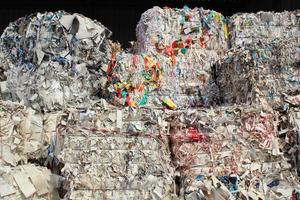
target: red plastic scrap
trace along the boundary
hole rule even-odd
[[[177,46],[177,41],[175,41],[177,40],[173,41],[172,46],[171,44],[172,48],[176,48]]]
[[[172,46],[167,45],[165,48],[165,54],[169,56],[172,56],[174,54],[174,50],[173,50]]]
[[[191,127],[187,129],[187,136],[189,140],[189,141],[194,142],[199,142],[199,143],[203,141],[204,138],[202,134],[199,133],[197,128]]]
[[[205,47],[204,38],[202,37],[200,37],[200,44],[201,48],[204,48]]]
[[[190,45],[192,40],[189,36],[185,41],[186,44],[189,45]]]
[[[179,47],[180,49],[185,47],[183,43],[179,43],[178,45],[178,49]]]

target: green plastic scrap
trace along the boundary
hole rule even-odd
[[[143,76],[145,80],[149,81],[151,79],[146,72],[145,70],[142,74],[142,76]]]
[[[184,5],[183,8],[185,11],[190,11],[190,8],[186,5]]]
[[[187,50],[186,48],[182,48],[181,51],[182,54],[186,54]]]
[[[215,17],[215,12],[214,11],[210,11],[209,14],[208,18],[209,20],[213,20]]]
[[[185,16],[183,15],[181,15],[180,19],[180,23],[182,26],[185,22]]]
[[[143,106],[147,104],[145,103],[147,103],[149,94],[148,89],[146,89],[142,97],[142,98],[139,103],[139,106]]]

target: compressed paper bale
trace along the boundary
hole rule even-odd
[[[299,175],[300,170],[299,163],[299,154],[297,150],[298,144],[299,135],[300,127],[300,112],[298,107],[291,107],[288,112],[284,115],[281,116],[282,120],[282,124],[280,124],[283,129],[284,127],[284,130],[282,134],[286,134],[285,140],[287,141],[286,150],[290,156],[293,156],[296,161],[296,162],[293,163],[294,168],[296,168]],[[289,137],[291,133],[295,137]]]
[[[59,198],[57,190],[58,186],[55,181],[56,180],[61,179],[57,175],[51,174],[50,170],[44,167],[39,167],[32,164],[28,164],[26,165],[20,165],[16,167],[4,166],[0,165],[0,186],[1,184],[0,195],[1,199],[7,200],[12,199],[20,200],[23,199],[39,199],[44,200],[51,199],[55,199]]]
[[[299,86],[299,72],[298,65],[299,59],[298,54],[299,54],[298,50],[300,43],[299,38],[292,38],[290,39],[284,39],[267,43],[258,43],[248,44],[240,48],[234,49],[228,52],[227,55],[216,64],[216,82],[219,88],[219,94],[220,102],[225,104],[240,103],[246,103],[250,104],[254,102],[264,104],[268,103],[273,106],[278,106],[284,99],[282,94],[297,91]]]
[[[227,40],[227,28],[224,16],[216,11],[210,10],[205,10],[202,8],[197,8],[191,9],[186,6],[182,9],[162,8],[156,6],[143,13],[139,22],[136,28],[138,52],[142,53],[146,52],[153,54],[155,54],[157,48],[166,47],[164,46],[170,45],[179,38],[184,42],[188,38],[192,39],[195,43],[199,43],[199,49],[200,47],[200,40],[203,40],[203,44],[201,48],[213,49],[217,51],[221,51],[227,48],[226,38]]]
[[[166,196],[172,196],[174,192],[174,169],[171,163],[167,146],[167,139],[164,135],[159,137],[159,126],[153,113],[158,111],[140,110],[136,113],[131,109],[118,109],[115,107],[109,106],[96,109],[83,111],[71,110],[61,120],[68,119],[68,128],[61,133],[62,137],[62,150],[58,156],[59,161],[65,164],[62,173],[65,178],[64,188],[68,191],[65,198],[74,198],[85,194],[87,190],[108,191],[101,195],[108,195],[109,191],[113,192],[112,196],[106,198],[122,198],[117,195],[126,194],[129,199],[138,196],[142,193],[152,199],[151,195]],[[122,120],[122,127],[118,127],[116,121]],[[117,112],[122,112],[122,117],[118,120]],[[136,129],[127,129],[133,125]],[[142,129],[137,128],[137,121],[140,126]],[[132,191],[132,194],[127,194],[127,191]]]
[[[15,101],[24,101],[25,105],[29,106],[38,111],[49,111],[64,108],[69,105],[78,106],[86,106],[91,104],[92,100],[98,99],[97,94],[101,89],[100,78],[104,75],[100,69],[100,64],[107,61],[107,53],[110,47],[107,40],[111,33],[100,22],[94,21],[79,14],[70,14],[63,11],[40,13],[19,19],[8,26],[2,35],[0,43],[1,49],[0,54],[2,58],[1,68],[5,77],[5,83],[6,91],[2,83],[2,98]]]
[[[214,84],[212,67],[214,62],[220,59],[227,49],[228,30],[225,17],[220,13],[210,10],[205,10],[202,8],[197,8],[191,9],[185,6],[183,9],[163,8],[155,7],[143,13],[136,29],[137,35],[137,54],[141,53],[156,57],[163,72],[161,77],[159,90],[162,95],[168,96],[174,101],[177,108],[182,109],[188,107],[198,107],[214,105],[214,94],[217,90]]]
[[[53,157],[58,154],[60,147],[57,132],[57,128],[60,126],[61,120],[65,114],[63,111],[43,114],[37,112],[21,104],[9,101],[0,101],[0,108],[1,142],[0,146],[2,150],[0,153],[3,158],[0,162],[3,165],[8,165],[15,166],[19,163],[27,163],[31,160],[38,160]]]
[[[112,143],[106,143],[104,142],[115,137],[109,136],[101,137],[94,135],[93,139],[104,145],[96,147],[76,150],[69,148],[70,144],[66,141],[64,144],[65,149],[64,149],[59,157],[65,164],[64,168],[62,170],[62,174],[66,177],[65,188],[71,197],[80,191],[85,190],[90,190],[113,191],[117,193],[123,191],[130,190],[135,191],[135,190],[151,194],[153,189],[160,187],[164,188],[162,195],[170,195],[174,192],[172,187],[173,183],[173,179],[172,177],[174,172],[170,164],[169,156],[159,149],[147,150],[156,143],[153,140],[149,141],[148,145],[141,145],[144,141],[149,139],[145,138],[139,141],[139,137],[135,137],[135,144],[133,143],[125,146],[125,149],[120,149],[121,146],[116,146]],[[128,139],[125,137],[118,136],[118,142],[122,144],[126,144]],[[86,152],[86,156],[82,155],[76,158],[75,152],[81,153]],[[141,146],[136,150],[131,148],[131,146]],[[101,146],[111,146],[104,150],[99,150],[104,147]],[[86,143],[86,140],[80,140],[81,144]],[[75,137],[74,135],[73,140],[80,141]],[[73,159],[69,159],[72,154]],[[148,182],[154,178],[153,182]],[[78,162],[74,162],[74,160],[78,160]],[[113,146],[116,149],[111,149]]]
[[[256,13],[241,13],[235,14],[228,19],[229,23],[229,27],[230,41],[232,47],[242,46],[248,44],[259,41],[270,42],[275,39],[294,38],[300,38],[300,31],[299,27],[300,21],[299,19],[300,15],[300,9],[295,11],[273,12],[265,12],[261,11]]]
[[[122,200],[134,200],[138,198],[139,199],[152,199],[154,198],[149,191],[133,190],[124,190],[116,191],[118,190],[108,191],[101,191],[81,190],[74,190],[70,196],[68,198],[73,200],[78,199],[106,199],[113,200],[117,199]],[[166,199],[170,198],[171,197],[167,196]]]
[[[1,161],[1,164],[15,166],[20,162],[27,163],[29,159],[37,159],[47,156],[47,148],[51,141],[47,138],[43,128],[44,123],[43,122],[44,116],[40,114],[35,112],[35,111],[20,104],[7,101],[1,101],[0,104],[1,111],[0,113],[1,117],[0,121],[1,127],[1,142],[3,161]]]
[[[290,133],[284,133],[279,138],[278,134],[282,130],[277,128],[280,123],[278,114],[275,110],[269,111],[260,106],[237,105],[239,106],[226,106],[200,110],[188,110],[173,112],[168,112],[164,117],[170,124],[170,133],[172,136],[172,151],[176,165],[180,168],[181,178],[184,191],[184,197],[193,199],[193,195],[204,198],[204,196],[209,197],[216,195],[214,190],[221,190],[217,193],[226,193],[229,195],[227,199],[237,195],[242,189],[251,190],[252,185],[245,185],[245,180],[249,180],[257,178],[267,179],[274,174],[274,176],[270,181],[276,180],[274,177],[279,177],[294,168],[295,158],[290,152],[289,146],[293,144],[282,138],[284,134],[289,138],[295,138],[296,135]],[[292,179],[284,178],[279,180],[289,191],[299,187]],[[276,192],[278,188],[268,187],[266,193],[262,186],[258,191],[263,195],[269,195],[269,192]],[[224,186],[219,188],[218,184],[209,185],[209,182],[217,182]],[[294,176],[297,174],[292,173],[288,176]],[[286,197],[284,193],[280,197]],[[251,196],[249,193],[245,196]]]

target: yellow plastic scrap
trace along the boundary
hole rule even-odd
[[[228,28],[226,22],[224,25],[224,29],[223,27],[224,31],[224,36],[226,40],[228,37]]]
[[[170,98],[165,96],[161,96],[160,99],[164,105],[166,105],[168,109],[174,110],[176,107],[176,106]]]
[[[144,63],[146,68],[150,68],[156,64],[155,62],[150,56],[144,55]]]
[[[125,86],[126,90],[128,91],[130,89],[131,85],[127,83]]]
[[[220,23],[221,14],[220,13],[216,13],[215,15],[215,19],[216,23]]]

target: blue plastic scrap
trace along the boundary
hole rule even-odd
[[[278,179],[276,179],[274,180],[267,185],[267,186],[271,188],[279,185],[280,184],[280,180]]]

